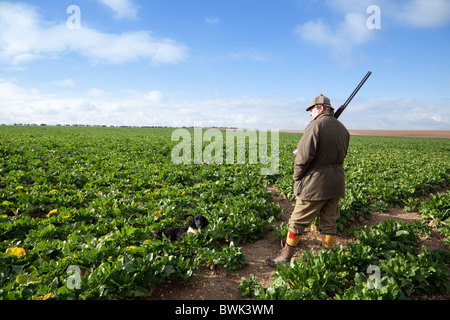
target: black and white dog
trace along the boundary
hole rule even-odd
[[[208,222],[207,218],[201,215],[197,215],[190,219],[187,227],[173,228],[169,228],[162,230],[152,231],[155,236],[159,239],[162,239],[163,234],[172,241],[178,241],[182,239],[187,233],[196,233],[207,226],[209,222]]]

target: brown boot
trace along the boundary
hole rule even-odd
[[[281,242],[281,246],[282,248],[281,252],[278,256],[274,258],[268,257],[266,258],[266,262],[269,266],[276,267],[278,263],[283,262],[285,262],[289,264],[291,259],[295,253],[297,249],[286,244],[286,240],[284,238]]]
[[[324,234],[322,234],[322,248],[326,250],[324,251],[328,251],[330,248],[334,247],[335,241],[335,236]]]

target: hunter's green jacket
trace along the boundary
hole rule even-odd
[[[294,167],[294,193],[299,199],[310,201],[327,200],[345,196],[345,180],[343,164],[348,148],[350,135],[344,125],[336,119],[333,114],[320,114],[310,122],[298,144]]]

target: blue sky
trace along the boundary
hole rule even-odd
[[[162,1],[114,0],[0,1],[0,123],[143,125],[190,126],[201,123],[205,126],[226,126],[267,129],[304,129],[310,120],[306,108],[310,100],[321,93],[329,97],[335,109],[342,104],[369,70],[374,72],[340,119],[349,129],[450,129],[450,0],[444,0],[276,0],[168,0]],[[78,6],[80,15],[68,9],[72,4]],[[379,28],[368,28],[367,20],[371,23],[379,22]],[[379,14],[367,8],[374,5],[379,9]]]

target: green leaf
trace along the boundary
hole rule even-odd
[[[27,286],[31,284],[41,283],[41,279],[36,275],[29,275],[19,274],[16,278],[15,282],[22,286]]]

